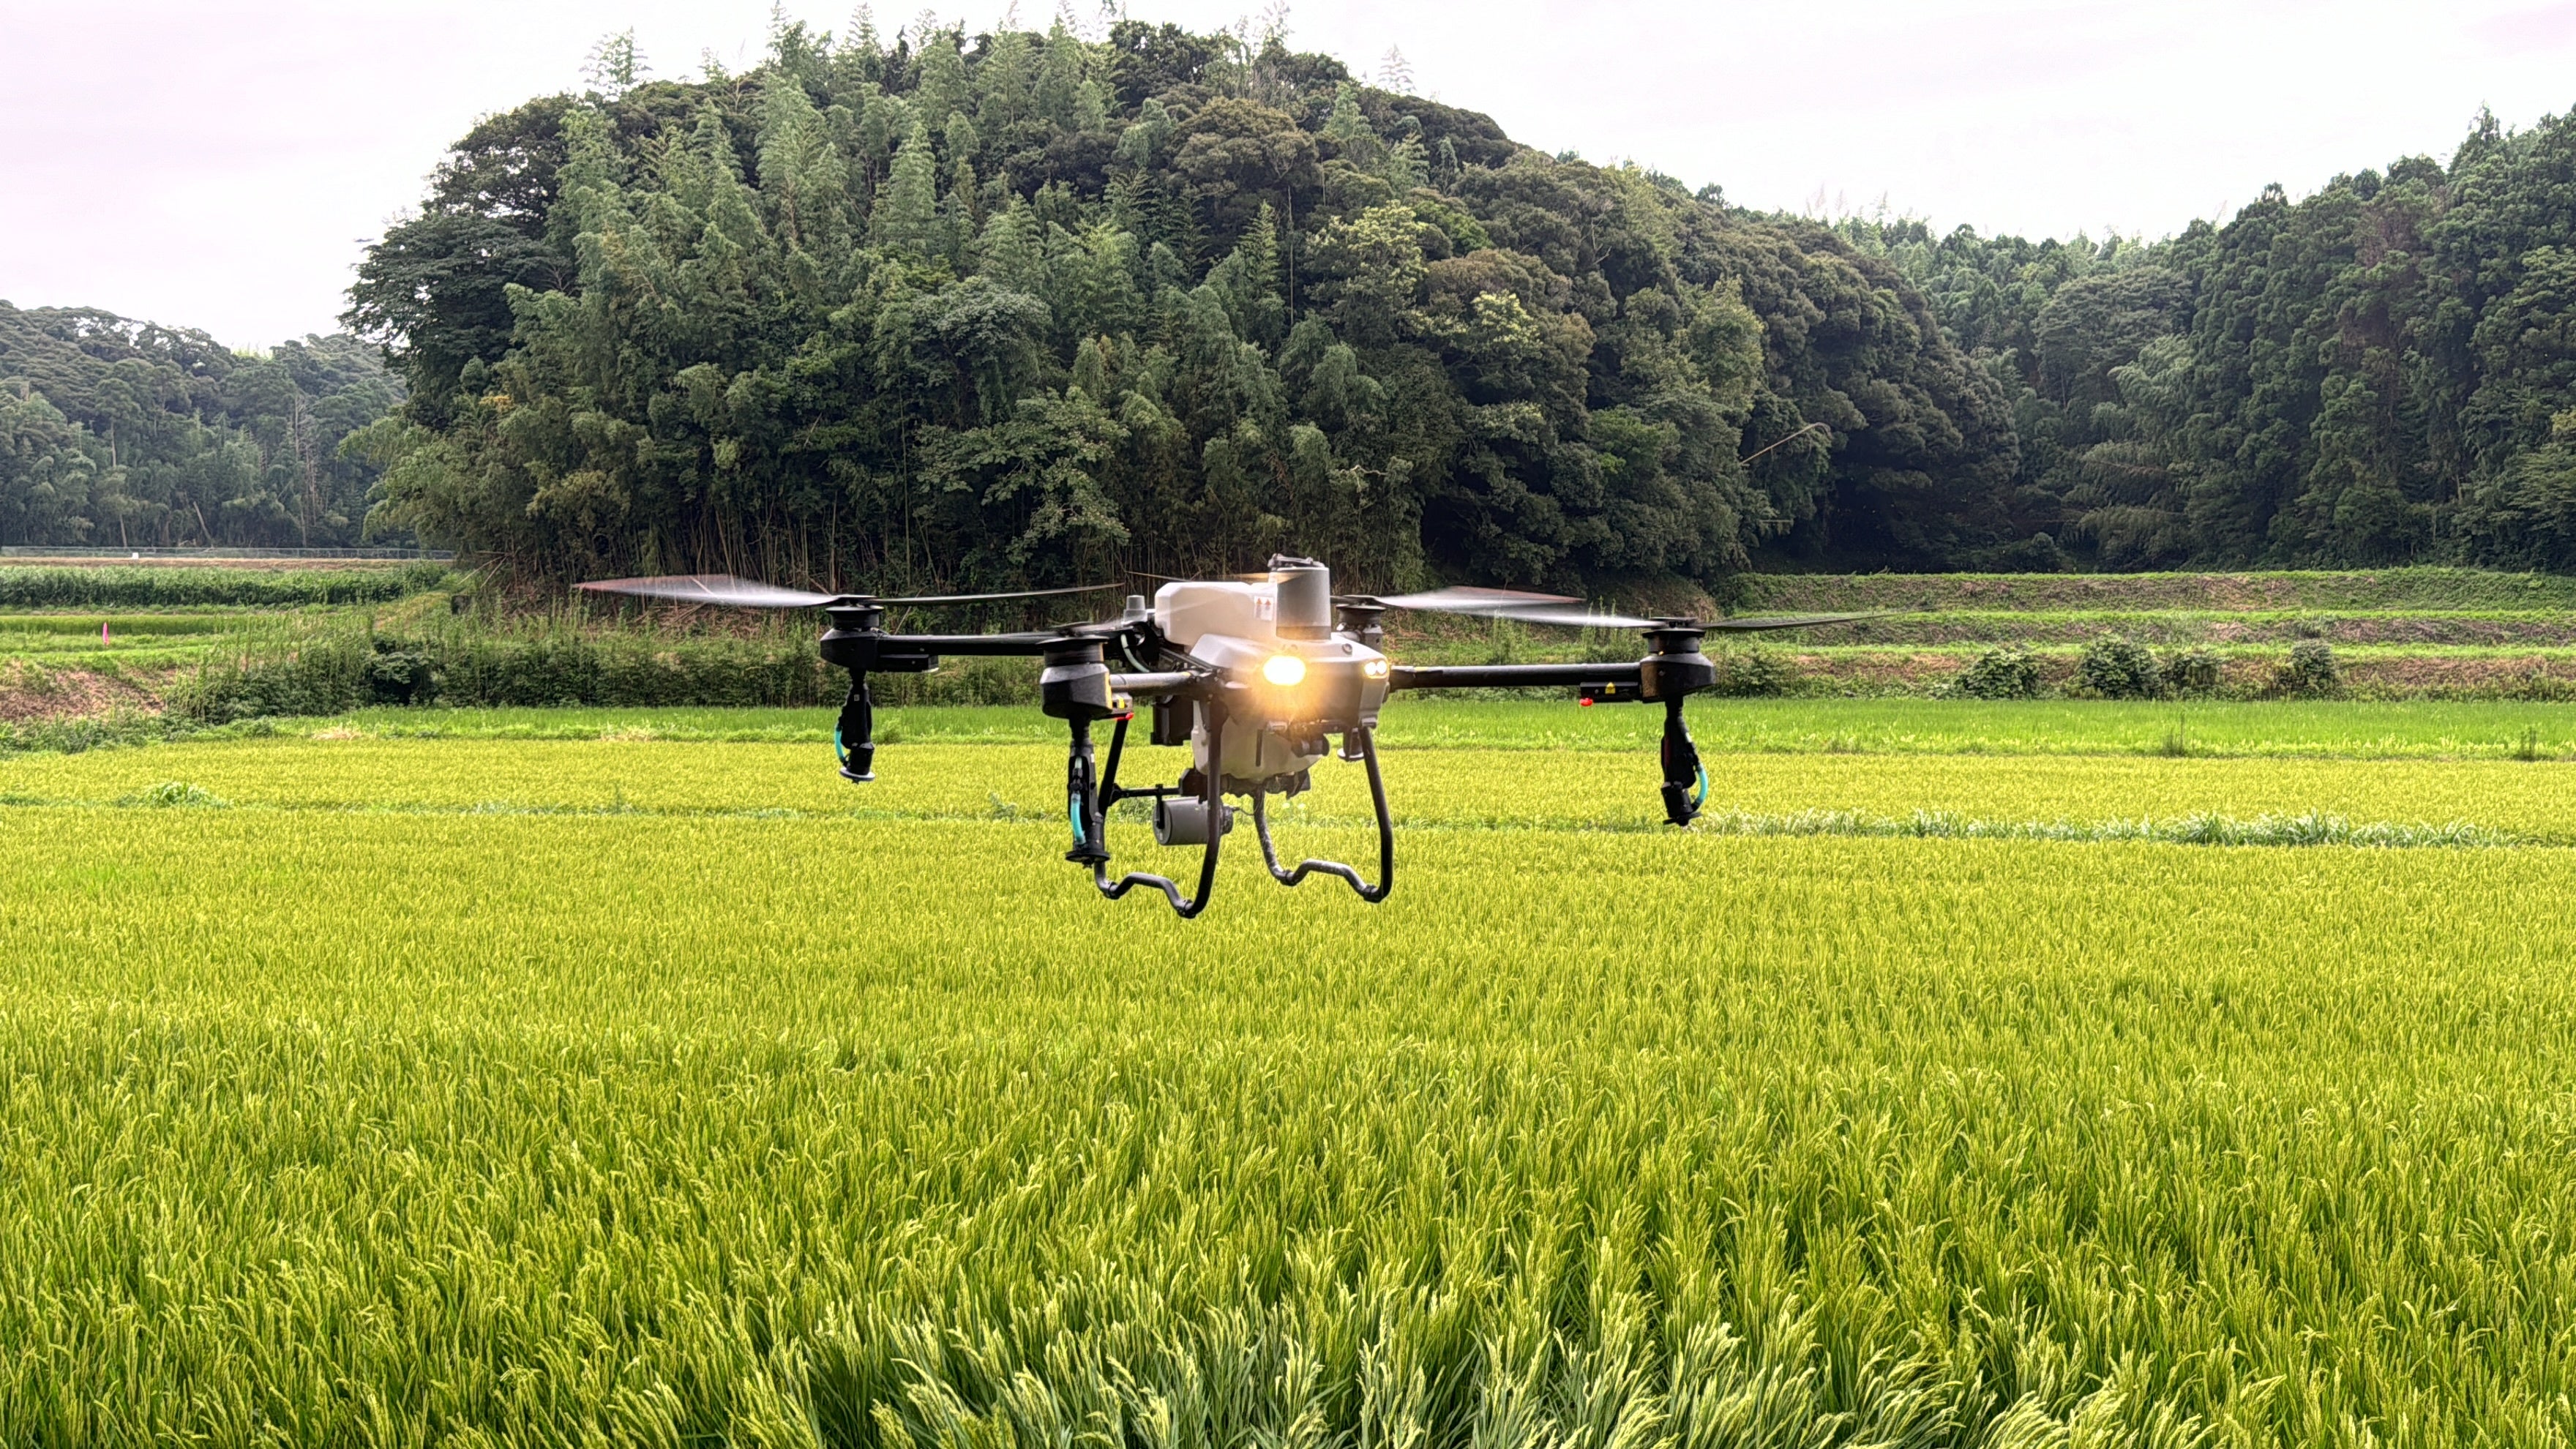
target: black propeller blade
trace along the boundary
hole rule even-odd
[[[801,608],[843,604],[921,606],[989,602],[1117,590],[1116,584],[964,595],[884,597],[861,594],[826,594],[785,588],[725,574],[650,577],[594,581],[577,585],[581,590],[663,600],[751,608]]]

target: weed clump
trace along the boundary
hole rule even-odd
[[[141,792],[122,798],[119,803],[150,808],[224,809],[228,803],[199,786],[180,781],[165,781]]]
[[[2167,651],[2159,663],[2161,682],[2167,691],[2180,695],[2204,695],[2214,693],[2220,682],[2221,662],[2217,653],[2204,645]]]
[[[2163,688],[2161,669],[2150,648],[2119,635],[2107,635],[2086,646],[2077,664],[2077,682],[2082,692],[2104,699],[2143,699],[2156,697]]]
[[[1775,651],[1761,648],[1723,651],[1714,661],[1718,666],[1718,676],[1713,692],[1725,697],[1770,697],[1789,694],[1802,676],[1797,667]]]
[[[1985,651],[1953,680],[1944,691],[1952,696],[1988,700],[2027,699],[2040,694],[2041,678],[2038,662],[2029,652],[2016,648],[1997,648]]]
[[[2329,697],[2342,692],[2342,675],[2331,645],[2321,640],[2305,640],[2293,646],[2287,661],[2276,670],[2274,681],[2275,690],[2281,694],[2315,697]]]

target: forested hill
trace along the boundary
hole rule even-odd
[[[2020,451],[2013,512],[2020,527],[2052,534],[2096,566],[2365,565],[2422,561],[2576,570],[2576,113],[2512,135],[2485,120],[2445,164],[2422,157],[2340,178],[2295,204],[2275,186],[2222,227],[2203,223],[2157,246],[2033,244],[1964,231],[1936,239],[1916,225],[1846,224],[1840,233],[1926,293],[1946,332],[2007,388]]]
[[[1165,572],[1240,567],[1278,548],[1316,554],[1376,585],[1436,576],[1600,591],[1715,579],[1747,564],[1919,568],[2458,560],[2576,566],[2576,351],[2574,125],[2475,135],[2450,165],[2412,161],[2150,247],[2026,242],[1750,214],[1654,172],[1532,152],[1479,115],[1358,83],[1333,59],[1127,21],[1096,42],[1066,32],[825,37],[788,25],[758,70],[541,99],[477,126],[444,164],[421,211],[370,250],[348,321],[390,346],[411,401],[354,446],[386,467],[380,518],[548,574],[723,568],[797,580],[969,586],[1059,583],[1120,566]]]
[[[0,301],[0,545],[345,547],[360,542],[376,469],[339,451],[345,437],[381,419],[402,395],[374,348],[347,335],[290,342],[261,357],[235,354],[205,334],[136,322],[90,308],[17,308]]]
[[[1355,84],[1337,61],[1126,22],[1097,44],[1064,32],[826,44],[791,26],[753,74],[532,103],[480,126],[455,150],[420,217],[390,231],[365,264],[351,321],[393,343],[412,388],[409,436],[387,439],[389,510],[431,534],[554,572],[702,568],[966,585],[1061,582],[1119,565],[1169,572],[1243,566],[1278,548],[1313,553],[1379,583],[1437,573],[1587,587],[1630,578],[1712,578],[1827,502],[1851,546],[1928,555],[2008,540],[2015,453],[2004,389],[1945,342],[1919,290],[1817,225],[1742,217],[1655,174],[1554,160],[1512,143],[1485,117]]]

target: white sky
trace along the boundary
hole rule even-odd
[[[2156,237],[2233,209],[2276,180],[2301,195],[2334,175],[2424,151],[2447,158],[2482,104],[2516,127],[2576,102],[2576,0],[2186,0],[2051,4],[2033,0],[1682,0],[1428,0],[1406,5],[1303,0],[1289,14],[1291,44],[1335,54],[1364,73],[1398,45],[1424,94],[1492,114],[1518,141],[1601,160],[1630,157],[1755,207],[1840,211],[1874,208],[2034,236],[2114,229]],[[760,0],[0,0],[0,297],[23,306],[83,304],[206,330],[240,347],[331,329],[360,248],[421,194],[423,178],[477,116],[577,82],[583,55],[602,34],[632,25],[655,75],[690,75],[708,50],[736,69],[756,63],[770,8]],[[1131,0],[1137,17],[1214,29],[1259,6],[1240,0]],[[787,15],[837,30],[848,20],[841,0],[785,0]],[[985,29],[999,5],[938,10]],[[891,0],[877,22],[889,34],[909,17]],[[1024,0],[1020,13],[1045,19],[1047,0]]]

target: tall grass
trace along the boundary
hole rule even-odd
[[[1857,575],[1745,574],[1728,581],[1746,611],[1866,608],[2001,610],[2226,610],[2258,613],[2288,610],[2557,611],[2576,609],[2576,578],[2446,567],[2411,567],[2372,570],[2205,573],[1949,575]]]
[[[838,703],[847,691],[847,675],[819,658],[816,636],[801,620],[740,633],[711,633],[647,625],[595,626],[567,614],[498,621],[480,617],[427,617],[384,628],[352,618],[289,619],[236,639],[231,653],[208,662],[172,689],[174,712],[193,722],[220,723],[253,718],[330,715],[387,703],[439,703],[454,707],[796,707]],[[1021,659],[954,660],[932,675],[876,675],[871,688],[883,703],[993,703],[1034,698],[1034,665]]]
[[[428,562],[396,566],[276,569],[172,566],[0,566],[0,608],[123,608],[221,606],[279,607],[384,603],[436,589],[455,577],[449,564]]]

